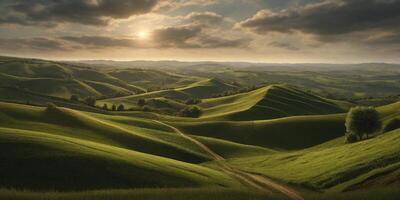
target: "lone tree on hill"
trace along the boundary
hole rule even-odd
[[[122,104],[121,104],[117,107],[117,111],[124,111],[125,109],[124,105]]]
[[[366,107],[359,106],[351,108],[347,115],[345,124],[347,132],[346,136],[348,136],[352,137],[356,136],[358,140],[362,139],[365,134],[368,139],[370,133],[371,134],[374,133],[380,130],[382,125],[379,116],[379,114],[374,107]]]

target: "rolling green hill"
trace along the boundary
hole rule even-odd
[[[105,104],[123,104],[129,107],[136,107],[138,99],[148,99],[148,100],[161,98],[168,99],[172,100],[170,107],[172,108],[176,107],[176,103],[172,101],[184,101],[188,99],[195,98],[199,99],[213,96],[224,92],[234,90],[238,87],[231,85],[227,84],[215,79],[205,79],[192,84],[187,86],[175,89],[170,89],[157,91],[134,95],[114,98],[106,99],[99,101],[99,105]],[[154,107],[158,109],[160,107]]]
[[[286,85],[270,85],[272,86],[265,87],[249,92],[230,96],[208,99],[203,100],[199,106],[204,108],[204,112],[203,117],[211,117],[222,118],[228,120],[253,120],[268,119],[292,116],[301,115],[318,115],[339,113],[343,113],[349,108],[351,104],[344,102],[329,100],[294,88]]]
[[[196,135],[211,137],[247,144],[276,149],[300,149],[309,147],[320,144],[339,137],[343,136],[345,132],[345,114],[333,114],[329,115],[296,116],[269,120],[243,121],[204,121],[192,122],[188,121],[184,122],[170,122],[185,132]],[[381,107],[377,108],[380,113],[383,120],[387,120],[391,118],[399,116],[400,112],[400,102]]]
[[[400,183],[400,129],[392,129],[385,133],[377,132],[370,138],[349,145],[344,142],[346,112],[360,101],[329,99],[303,88],[303,84],[329,83],[332,88],[352,93],[359,90],[349,91],[342,85],[334,85],[342,72],[335,71],[330,78],[323,71],[314,73],[313,82],[297,82],[309,72],[289,73],[276,71],[264,72],[262,68],[245,68],[253,71],[251,76],[247,71],[209,64],[198,65],[199,69],[190,69],[174,66],[165,69],[127,68],[29,59],[0,57],[0,199],[209,199],[233,200],[246,199],[324,199],[392,199],[397,196]],[[384,126],[394,119],[400,119],[400,102],[376,107]],[[179,112],[190,105],[189,99],[199,100],[196,105],[201,109],[201,115],[196,118],[178,116]],[[100,108],[104,104],[125,105],[124,111],[113,111]],[[386,85],[382,91],[391,87],[393,77],[385,71],[381,78]],[[85,104],[82,99],[89,96],[97,98],[96,107]],[[274,82],[290,75],[298,78],[289,81],[292,85]],[[375,81],[378,70],[373,70],[356,78],[373,76]],[[145,99],[145,107],[137,105],[138,99]],[[81,100],[70,100],[71,95],[78,95]],[[377,82],[365,81],[364,87]],[[383,103],[392,101],[381,97]],[[327,89],[325,84],[316,90]],[[264,83],[260,87],[252,83]],[[372,92],[381,86],[373,86]]]
[[[328,189],[334,191],[352,190],[361,188],[365,189],[377,187],[380,185],[399,185],[400,163],[399,148],[400,150],[400,129],[380,135],[374,138],[352,144],[341,145],[337,146],[313,149],[294,152],[289,152],[244,158],[232,159],[231,161],[234,165],[244,167],[245,170],[252,171],[292,183],[316,189]],[[342,144],[345,139],[341,138]]]
[[[189,76],[186,76],[169,72],[165,72],[156,70],[144,69],[117,69],[106,72],[112,76],[124,81],[130,84],[139,86],[148,89],[177,88],[184,87],[190,84],[197,82],[201,80],[201,78]]]

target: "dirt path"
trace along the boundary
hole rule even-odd
[[[224,158],[219,155],[202,143],[194,138],[183,133],[178,129],[170,125],[163,122],[156,120],[152,120],[155,122],[161,124],[170,128],[175,132],[184,138],[192,142],[198,146],[206,152],[213,157],[213,158],[217,163],[220,169],[226,173],[236,178],[241,182],[246,185],[266,193],[270,193],[272,189],[280,192],[284,194],[290,198],[294,200],[304,200],[297,192],[292,189],[288,187],[275,182],[263,176],[243,171],[235,168],[231,166],[226,162]]]

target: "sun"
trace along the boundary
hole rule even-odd
[[[139,39],[144,40],[148,39],[150,35],[148,31],[147,30],[144,30],[137,32],[137,34],[136,34]]]

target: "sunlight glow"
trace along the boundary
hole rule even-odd
[[[144,40],[148,39],[150,35],[148,31],[144,30],[141,31],[140,30],[137,34],[137,37],[142,40]]]

